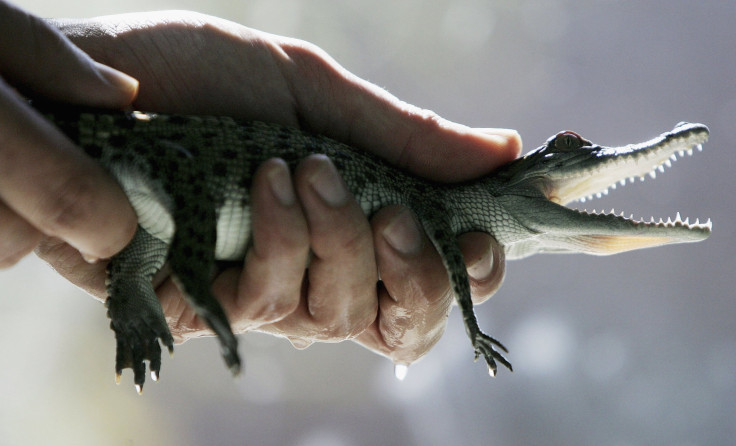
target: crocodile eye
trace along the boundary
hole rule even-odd
[[[585,146],[585,140],[581,136],[574,132],[570,131],[565,131],[558,133],[555,139],[555,149],[562,152],[571,151],[579,148]]]

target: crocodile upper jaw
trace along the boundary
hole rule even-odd
[[[703,223],[681,218],[679,213],[673,218],[645,221],[613,211],[606,213],[590,212],[567,208],[565,204],[576,200],[582,202],[608,194],[609,190],[640,178],[655,177],[678,158],[702,149],[702,145],[708,138],[708,128],[702,124],[680,123],[674,129],[646,142],[619,147],[606,147],[595,145],[571,132],[562,132],[549,140],[546,144],[519,161],[527,165],[517,166],[508,188],[523,192],[516,194],[507,189],[504,207],[533,234],[527,239],[512,244],[507,248],[509,258],[519,258],[542,252],[566,252],[604,255],[673,243],[700,241],[708,237],[713,226],[710,219]],[[555,141],[564,137],[565,144]]]

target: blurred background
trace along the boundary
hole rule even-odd
[[[540,256],[508,264],[506,282],[494,299],[477,309],[481,326],[508,345],[515,372],[501,371],[495,380],[489,379],[484,365],[474,362],[457,310],[451,315],[446,335],[428,356],[410,368],[405,382],[394,379],[391,363],[351,343],[316,345],[298,352],[287,341],[258,334],[240,336],[247,363],[245,377],[233,382],[223,365],[214,339],[197,340],[178,347],[175,359],[164,358],[161,383],[148,382],[142,397],[135,394],[129,370],[119,388],[113,381],[114,340],[102,305],[65,283],[35,257],[0,274],[0,444],[5,445],[196,445],[351,446],[374,445],[728,445],[736,439],[736,279],[734,245],[736,210],[733,181],[736,164],[736,2],[669,0],[638,2],[559,0],[346,1],[338,0],[113,0],[20,0],[15,3],[43,17],[78,17],[175,8],[201,11],[273,33],[298,37],[318,44],[351,71],[383,87],[404,100],[471,126],[517,128],[530,151],[560,129],[571,129],[598,143],[612,145],[643,141],[684,121],[705,122],[713,134],[704,151],[678,163],[658,179],[618,189],[595,206],[627,211],[641,217],[685,216],[714,219],[714,234],[705,243],[673,246],[603,258],[580,256]]]

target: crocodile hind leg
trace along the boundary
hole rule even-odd
[[[167,253],[167,245],[139,227],[130,244],[122,251],[112,258],[108,266],[108,298],[105,304],[108,309],[107,314],[111,321],[110,325],[115,333],[117,347],[115,367],[117,383],[124,368],[133,368],[136,389],[141,393],[145,379],[146,367],[144,361],[148,359],[153,379],[158,380],[161,363],[159,340],[173,353],[173,341],[160,304],[152,285],[153,276],[160,270],[165,261]]]
[[[461,310],[466,332],[472,343],[475,350],[475,359],[482,355],[487,363],[490,375],[495,377],[497,370],[496,360],[505,366],[510,370],[514,370],[507,359],[494,348],[497,347],[505,352],[509,351],[498,341],[480,330],[473,307],[468,276],[463,256],[450,225],[444,222],[436,221],[437,210],[433,214],[426,216],[422,219],[425,230],[442,258],[457,302]]]
[[[216,221],[215,211],[206,206],[197,204],[196,200],[179,207],[173,215],[177,229],[169,251],[169,261],[175,282],[187,301],[199,317],[207,323],[217,335],[221,346],[221,352],[227,366],[235,376],[240,372],[241,362],[237,349],[237,339],[233,333],[225,312],[211,292],[211,277],[215,264]]]

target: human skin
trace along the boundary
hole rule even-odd
[[[346,71],[320,49],[305,42],[267,34],[223,20],[194,13],[173,12],[113,16],[72,22],[53,22],[97,63],[93,62],[45,24],[27,15],[14,20],[3,13],[5,24],[36,32],[34,49],[53,48],[55,58],[76,58],[80,67],[59,62],[52,89],[45,87],[49,79],[34,81],[34,73],[50,71],[44,57],[19,61],[15,31],[2,35],[1,61],[19,68],[13,74],[3,70],[3,101],[0,105],[1,138],[23,128],[25,132],[0,148],[0,161],[15,161],[5,169],[50,179],[64,178],[63,187],[51,188],[53,201],[42,184],[24,190],[20,176],[0,179],[0,220],[13,223],[2,227],[4,266],[9,266],[33,249],[67,279],[100,298],[104,298],[104,260],[90,263],[82,259],[107,259],[126,244],[135,227],[135,216],[113,180],[44,122],[8,86],[17,86],[27,95],[111,108],[131,107],[166,113],[229,115],[239,119],[254,119],[280,123],[323,134],[383,157],[398,167],[437,181],[453,182],[474,178],[518,156],[521,142],[516,132],[500,129],[472,129],[443,120],[431,112],[413,107]],[[327,158],[316,156],[305,159],[292,174],[279,159],[269,160],[257,171],[252,189],[253,243],[241,265],[221,269],[213,280],[213,291],[224,307],[236,332],[258,330],[284,336],[300,349],[315,341],[334,342],[351,339],[400,363],[412,363],[431,349],[443,332],[452,297],[442,262],[409,210],[390,205],[367,220]],[[474,301],[481,302],[494,293],[503,279],[504,261],[501,249],[487,234],[462,235],[460,242],[470,269]],[[166,271],[157,277],[157,291],[173,334],[178,341],[212,333],[186,304]],[[88,92],[89,81],[73,70],[103,70],[101,62],[139,80],[139,89],[117,74],[98,74],[94,79],[112,76],[120,84],[95,95]],[[44,170],[18,154],[32,149],[36,159],[54,159]],[[35,199],[51,203],[38,215],[23,207]],[[67,224],[60,228],[44,225],[49,215]],[[10,117],[19,109],[22,120]]]

